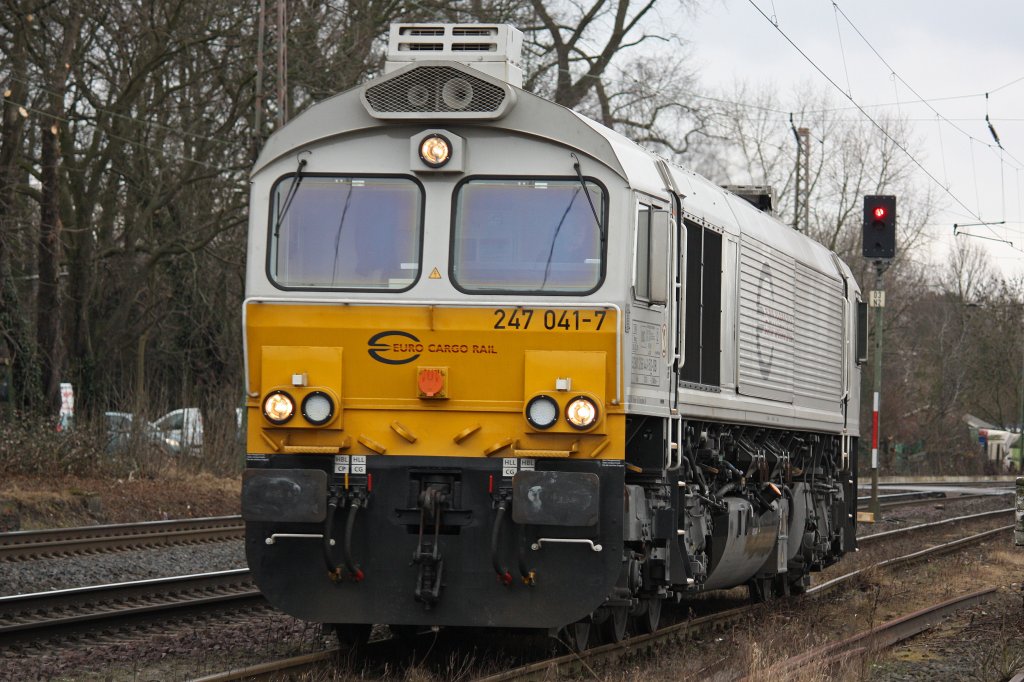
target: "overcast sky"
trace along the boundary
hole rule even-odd
[[[928,229],[935,237],[932,258],[946,260],[954,223],[1006,220],[1005,226],[967,228],[970,233],[1011,240],[1015,248],[993,241],[971,240],[988,251],[999,270],[1008,275],[1024,275],[1024,217],[1020,216],[1024,186],[1024,2],[1013,0],[970,2],[943,0],[835,0],[753,0],[826,73],[862,106],[900,102],[899,112],[913,120],[915,134],[925,142],[917,160],[957,198],[943,193],[943,208]],[[728,87],[736,80],[773,83],[785,94],[806,83],[831,88],[827,81],[748,0],[708,0],[695,15],[679,16],[705,88]],[[1005,149],[1001,162],[999,152],[984,146],[994,142],[984,120],[987,111]],[[906,85],[892,77],[892,71],[930,103],[948,121],[939,122],[935,111],[923,104],[909,104],[916,98]],[[872,46],[892,68],[888,68],[872,51]],[[833,90],[837,102],[846,101],[842,94]],[[920,170],[920,183],[931,182]]]

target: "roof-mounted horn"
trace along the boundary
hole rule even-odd
[[[506,25],[392,24],[384,77],[365,85],[362,94],[363,104],[372,116],[383,119],[498,119],[515,103],[515,87],[522,87],[522,71],[518,63],[522,45],[522,32]]]

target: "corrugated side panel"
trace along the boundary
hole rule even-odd
[[[795,337],[797,350],[794,366],[794,389],[798,404],[835,409],[842,394],[842,374],[843,288],[839,281],[833,280],[799,263],[796,268],[796,294]],[[818,405],[819,401],[828,405]]]
[[[794,283],[795,261],[791,256],[779,253],[757,240],[744,235],[741,240],[738,325],[739,358],[738,375],[738,392],[745,395],[792,403],[794,386]]]

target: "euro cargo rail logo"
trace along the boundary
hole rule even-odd
[[[768,380],[771,375],[777,343],[793,343],[793,316],[780,310],[781,303],[776,291],[771,268],[768,263],[764,263],[760,275],[756,297],[756,304],[759,317],[756,327],[755,341],[759,367],[763,377]]]
[[[375,360],[382,363],[393,365],[401,365],[415,361],[423,351],[423,345],[417,337],[410,333],[396,330],[388,330],[376,334],[368,340],[368,353]]]

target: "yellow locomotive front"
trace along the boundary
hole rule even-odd
[[[280,609],[304,619],[329,623],[554,628],[585,618],[612,597],[623,573],[623,513],[625,416],[622,404],[622,306],[606,291],[625,290],[624,277],[608,250],[634,206],[607,149],[586,147],[586,140],[600,141],[576,115],[461,65],[429,62],[409,65],[365,86],[316,105],[270,139],[253,173],[245,321],[248,405],[247,464],[243,485],[247,557],[262,592]],[[399,111],[381,111],[381,87],[405,95]]]

